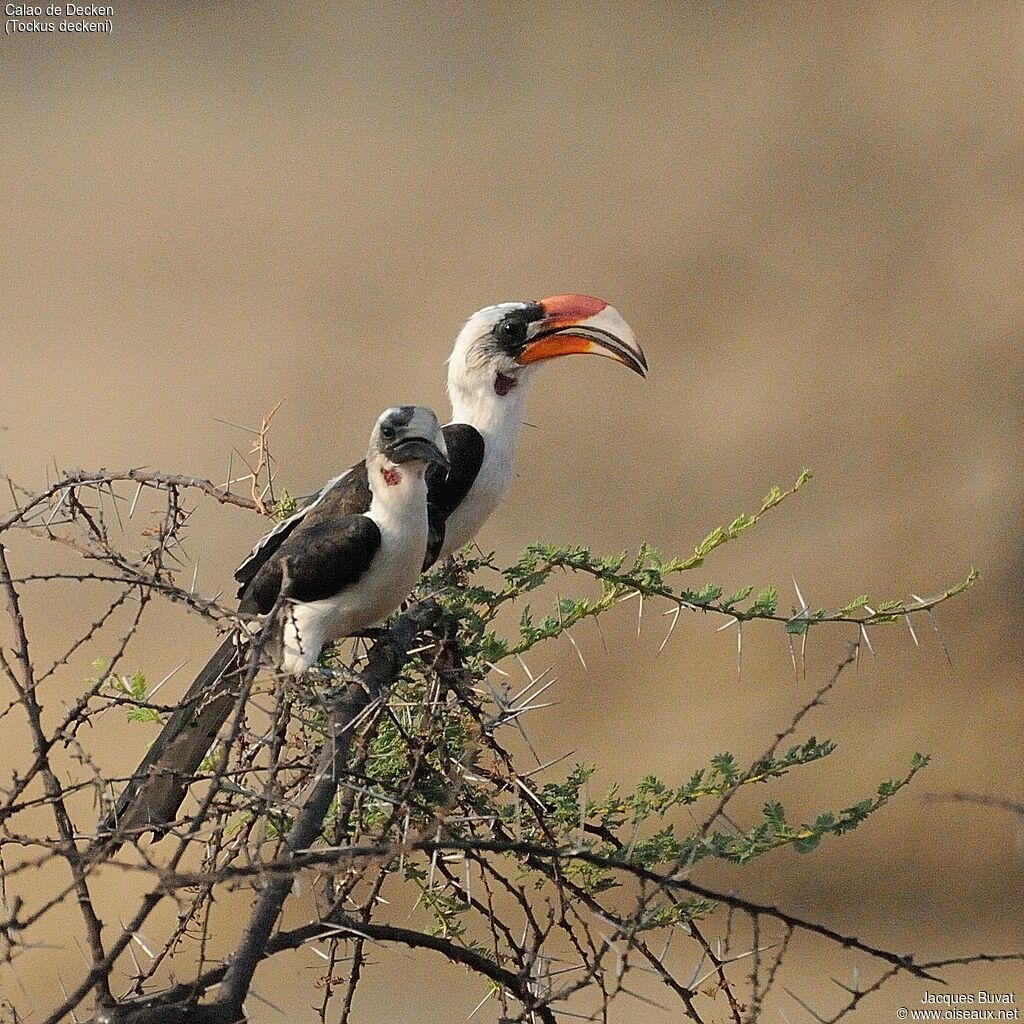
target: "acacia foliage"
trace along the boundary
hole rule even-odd
[[[808,855],[882,811],[927,766],[927,756],[907,750],[902,771],[852,803],[793,818],[776,793],[777,780],[835,756],[836,743],[805,733],[804,720],[838,684],[875,628],[932,617],[933,609],[970,587],[975,575],[929,600],[850,600],[836,608],[782,607],[776,587],[748,585],[733,593],[695,576],[716,549],[746,533],[808,481],[805,472],[790,489],[772,488],[755,511],[713,530],[685,557],[667,557],[645,544],[633,555],[598,556],[586,548],[532,545],[510,566],[468,551],[426,575],[411,605],[374,641],[326,651],[317,680],[293,681],[253,664],[229,724],[194,779],[193,798],[159,847],[136,835],[127,851],[113,855],[91,837],[95,824],[69,812],[69,799],[90,788],[106,806],[121,783],[96,766],[83,725],[111,708],[138,729],[153,728],[168,712],[147,680],[137,628],[153,599],[172,600],[226,628],[251,628],[190,585],[182,540],[193,511],[184,497],[192,491],[253,510],[275,510],[253,477],[251,498],[191,477],[132,471],[67,474],[40,495],[14,494],[17,507],[0,520],[0,579],[13,632],[12,656],[0,663],[31,732],[34,762],[21,767],[0,802],[0,856],[5,898],[0,947],[7,969],[33,950],[33,929],[67,899],[79,902],[89,966],[46,1011],[53,1022],[92,1002],[97,1019],[109,1021],[237,1021],[257,994],[260,962],[311,947],[322,960],[321,1019],[351,1020],[378,945],[414,947],[476,973],[502,1020],[612,1019],[619,1002],[672,998],[693,1021],[758,1021],[794,943],[805,937],[833,944],[835,959],[856,958],[874,979],[853,985],[827,1019],[839,1020],[900,971],[933,980],[944,962],[924,962],[832,929],[824,907],[798,914],[704,882],[709,863],[745,864],[787,848]],[[759,619],[786,636],[795,657],[810,631],[841,629],[850,641],[840,662],[749,764],[724,751],[705,765],[646,776],[637,785],[597,788],[593,764],[530,763],[529,716],[546,704],[553,680],[529,672],[525,658],[628,600],[664,605],[674,624],[682,614],[713,615],[738,630]],[[34,662],[20,596],[27,588],[70,588],[85,584],[112,591],[110,609],[46,669]],[[12,573],[4,547],[15,530],[87,558],[66,571]],[[209,951],[220,892],[251,888],[254,913],[226,959]],[[84,647],[106,649],[74,706],[52,715],[52,682]],[[111,871],[143,872],[150,889],[137,907],[94,907],[94,879]],[[314,920],[282,931],[277,922],[298,881],[316,893]],[[154,909],[166,900],[178,903],[177,927],[130,954]],[[39,893],[26,884],[32,866],[63,860],[69,880],[64,890]],[[138,537],[131,519],[143,489],[161,494],[167,507]],[[58,836],[20,826],[42,807],[51,810]],[[119,607],[136,607],[126,632],[111,638],[107,625]],[[735,795],[757,790],[759,810],[734,811]],[[133,500],[118,488],[137,485]]]

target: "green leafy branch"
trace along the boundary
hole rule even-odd
[[[702,797],[721,796],[737,788],[781,777],[792,769],[829,756],[836,749],[832,741],[819,742],[812,736],[804,745],[792,747],[779,758],[766,758],[742,772],[731,753],[713,757],[710,768],[699,770],[683,786],[671,787],[651,774],[640,781],[632,793],[622,796],[614,786],[601,801],[588,801],[581,794],[594,769],[578,765],[563,782],[547,784],[541,794],[548,808],[547,826],[560,825],[559,836],[567,842],[579,829],[599,838],[581,845],[592,852],[652,869],[660,864],[694,863],[709,856],[739,864],[787,845],[802,853],[813,851],[826,835],[841,835],[854,829],[881,808],[928,764],[928,756],[915,754],[906,775],[880,783],[875,794],[837,812],[822,812],[811,822],[793,826],[788,823],[783,805],[775,800],[764,803],[762,820],[739,833],[699,832],[677,839],[672,823],[659,828],[653,834],[639,839],[643,824],[664,818],[672,808],[692,804]],[[536,829],[525,833],[534,842],[542,838]]]
[[[631,560],[627,552],[598,557],[587,547],[531,544],[513,565],[502,570],[491,557],[464,557],[458,565],[440,567],[428,579],[428,586],[441,590],[449,609],[462,620],[476,625],[493,621],[500,609],[548,583],[556,572],[588,576],[601,583],[600,597],[557,597],[553,612],[538,620],[528,603],[519,614],[518,640],[510,642],[492,631],[483,645],[482,656],[493,665],[503,658],[522,654],[543,641],[560,636],[585,619],[597,617],[621,601],[633,598],[665,600],[681,610],[698,611],[725,616],[740,624],[754,620],[782,623],[788,635],[805,635],[813,626],[825,623],[853,623],[863,630],[923,613],[930,616],[933,609],[970,588],[978,578],[978,572],[972,568],[966,578],[931,599],[883,600],[872,607],[868,595],[860,595],[836,609],[792,607],[787,615],[780,610],[778,588],[770,585],[757,590],[751,584],[725,596],[724,587],[710,582],[696,588],[674,586],[670,577],[699,568],[713,551],[751,529],[771,510],[796,493],[811,476],[806,470],[787,491],[773,485],[755,514],[740,514],[727,527],[717,527],[697,545],[691,557],[669,558],[645,542]],[[487,587],[482,581],[488,572],[501,578],[500,588]]]
[[[128,722],[150,722],[161,723],[163,719],[161,713],[148,700],[148,681],[146,675],[139,670],[130,675],[113,673],[105,681],[106,687],[120,698],[133,705],[127,715]],[[107,668],[107,661],[100,659],[92,663],[93,670],[101,673]],[[90,687],[96,686],[103,677],[100,675],[87,681]]]

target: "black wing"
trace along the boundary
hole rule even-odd
[[[234,576],[240,585],[237,592],[239,599],[244,596],[248,586],[260,570],[300,525],[329,507],[331,517],[344,515],[365,513],[370,508],[371,499],[366,468],[364,459],[329,482],[316,494],[310,497],[290,516],[276,525],[271,531],[259,540],[250,554],[235,571]]]
[[[439,466],[432,465],[427,469],[429,538],[424,570],[430,567],[436,560],[443,545],[446,520],[467,495],[481,467],[484,454],[484,441],[479,432],[469,424],[453,423],[442,427],[451,466],[447,476]]]
[[[332,597],[359,579],[368,568],[381,544],[381,535],[376,523],[365,515],[354,514],[331,518],[322,516],[307,517],[276,550],[253,577],[246,596],[253,600],[260,614],[268,614],[280,596],[285,564],[288,572],[287,597],[296,601],[309,602]]]
[[[482,464],[484,453],[484,440],[478,431],[469,424],[453,423],[442,427],[451,467],[447,475],[439,466],[431,465],[428,471],[428,500],[436,506],[446,520],[466,496],[476,478]]]
[[[436,505],[428,503],[427,509],[428,519],[428,541],[422,571],[426,572],[436,561],[442,549],[445,536],[446,527],[445,518]]]

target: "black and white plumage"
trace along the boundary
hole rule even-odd
[[[540,363],[571,354],[593,354],[611,358],[644,377],[648,362],[630,327],[615,308],[592,296],[569,294],[549,297],[538,302],[510,302],[488,307],[474,314],[459,333],[448,366],[448,391],[452,406],[452,420],[444,429],[453,468],[448,480],[431,480],[430,505],[447,509],[442,537],[434,543],[441,558],[469,543],[503,499],[512,480],[519,435],[523,422],[527,395]]]
[[[526,399],[539,363],[570,354],[592,354],[610,357],[645,377],[648,362],[630,327],[614,307],[592,296],[569,294],[533,301],[507,302],[484,308],[471,316],[459,333],[448,363],[448,388],[453,418],[443,429],[451,463],[449,473],[428,472],[431,536],[424,568],[470,542],[500,503],[511,483]],[[369,507],[366,467],[361,462],[334,479],[261,540],[236,572],[240,596],[257,568],[302,521],[328,499],[354,512]]]
[[[433,466],[426,470],[428,537],[422,562],[424,568],[470,542],[502,500],[513,478],[514,461],[529,389],[540,363],[565,355],[588,353],[609,357],[645,377],[647,361],[628,324],[612,306],[588,295],[566,294],[535,301],[507,302],[487,307],[472,315],[458,334],[448,364],[448,388],[453,418],[442,428],[450,466],[446,473]],[[227,639],[204,667],[117,803],[113,818],[123,831],[165,824],[174,819],[191,778],[230,713],[241,663],[231,637]],[[242,615],[266,610],[283,552],[298,551],[320,538],[318,525],[369,512],[375,499],[372,461],[364,460],[330,480],[319,492],[302,501],[295,513],[263,537],[235,572]],[[334,628],[329,612],[309,607],[281,631],[282,663],[295,671],[317,659],[307,660],[322,631]]]
[[[443,433],[432,411],[409,405],[388,410],[376,423],[365,465],[370,502],[366,511],[351,512],[340,489],[329,490],[253,573],[244,590],[260,614],[268,615],[282,596],[281,635],[272,658],[283,673],[299,675],[316,663],[324,644],[359,632],[389,616],[416,586],[428,546],[427,467],[436,467],[442,475],[448,471],[448,461]]]
[[[364,465],[368,500],[361,509],[353,508],[349,490],[327,488],[290,529],[275,531],[275,543],[262,545],[259,558],[247,560],[239,612],[255,616],[275,615],[260,628],[274,631],[264,638],[264,650],[279,671],[296,676],[316,665],[325,643],[363,631],[394,612],[417,584],[427,548],[429,533],[426,473],[432,467],[443,475],[448,466],[444,436],[433,412],[422,407],[406,406],[389,409],[377,420]],[[225,642],[200,674],[136,772],[101,832],[126,831],[164,824],[175,816],[189,781],[233,706],[235,684],[246,659],[234,636]]]

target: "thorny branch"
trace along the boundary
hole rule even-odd
[[[710,535],[690,558],[665,564],[646,549],[632,568],[576,550],[532,552],[491,591],[480,581],[496,570],[489,559],[454,561],[425,582],[423,593],[374,643],[344,659],[340,648],[325,661],[329,681],[305,685],[262,669],[256,642],[230,720],[194,782],[194,801],[160,845],[131,834],[121,855],[93,841],[95,824],[119,779],[98,761],[89,729],[108,713],[155,721],[171,708],[142,677],[124,672],[148,609],[170,602],[222,628],[241,624],[233,611],[200,594],[182,540],[194,517],[190,493],[247,511],[271,512],[274,489],[267,435],[271,414],[254,434],[247,475],[219,486],[206,479],[145,469],[66,473],[36,495],[10,484],[15,507],[0,518],[0,588],[13,641],[0,648],[0,671],[11,691],[0,718],[24,721],[29,754],[0,791],[0,967],[17,980],[23,957],[46,954],[38,929],[70,903],[77,908],[86,955],[86,973],[43,1009],[46,1024],[69,1019],[91,998],[93,1020],[107,1024],[235,1024],[259,995],[259,968],[266,958],[310,953],[323,961],[321,1017],[350,1021],[361,984],[382,952],[397,945],[457,964],[483,980],[504,1021],[609,1020],[615,1003],[673,998],[686,1019],[753,1024],[784,983],[787,955],[797,941],[825,943],[855,965],[845,1004],[829,1016],[790,994],[812,1016],[833,1023],[851,1014],[901,972],[936,981],[946,969],[1024,958],[1024,953],[984,953],[927,961],[836,930],[826,922],[707,885],[694,877],[709,857],[740,863],[784,845],[812,846],[880,809],[914,775],[885,784],[875,799],[809,826],[792,826],[779,807],[744,832],[725,812],[737,792],[830,754],[831,746],[812,741],[783,750],[852,664],[871,627],[931,611],[959,590],[911,605],[855,603],[835,614],[800,608],[788,617],[761,595],[748,609],[710,589],[676,592],[665,584],[665,573],[689,571],[796,490],[771,492],[759,512]],[[522,722],[545,704],[552,679],[530,673],[521,656],[539,644],[632,595],[686,610],[783,623],[792,638],[832,621],[855,622],[859,635],[832,673],[777,732],[762,757],[745,771],[726,759],[675,790],[650,782],[625,798],[591,799],[582,769],[543,784],[563,758],[524,771],[514,747],[529,743]],[[606,588],[601,602],[559,602],[559,617],[536,627],[524,616],[518,641],[502,642],[492,630],[497,615],[558,570],[591,575]],[[87,624],[40,669],[24,594],[84,588],[102,597]],[[214,949],[221,892],[251,890],[252,910],[229,955]],[[88,564],[14,572],[36,539]],[[701,798],[715,801],[701,826],[677,837],[671,812]],[[137,903],[98,901],[99,881],[120,877]],[[157,942],[150,932],[157,908],[173,903],[177,922]],[[28,881],[50,862],[62,862],[66,878],[37,890]],[[279,927],[289,900],[311,911],[309,923]],[[133,537],[143,493],[164,500]],[[79,661],[97,648],[104,656],[83,686]],[[950,799],[1017,808],[1012,801],[955,793]],[[518,693],[500,663],[528,675]]]

